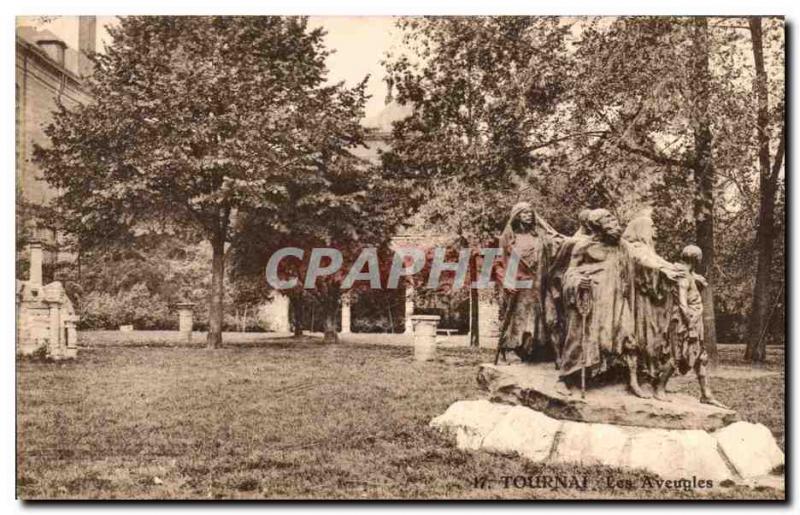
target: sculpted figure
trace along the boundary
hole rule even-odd
[[[702,259],[702,250],[694,245],[688,245],[683,249],[680,261],[675,265],[684,272],[678,280],[673,290],[673,304],[669,326],[670,358],[664,384],[675,369],[682,375],[693,369],[697,376],[701,391],[700,402],[726,408],[724,404],[715,399],[708,384],[707,367],[708,358],[704,343],[703,307],[700,289],[707,285],[705,278],[693,271]]]
[[[589,214],[587,224],[594,235],[575,241],[571,254],[570,263],[563,277],[563,299],[565,311],[565,336],[560,368],[561,379],[568,385],[573,386],[579,379],[583,388],[587,379],[591,379],[610,369],[621,357],[628,369],[628,386],[635,395],[645,396],[638,383],[636,346],[634,323],[630,305],[631,285],[628,257],[620,242],[622,230],[616,218],[605,209],[596,209]]]
[[[550,297],[555,308],[556,316],[555,328],[550,334],[555,354],[555,361],[556,369],[560,367],[562,351],[566,334],[566,313],[562,295],[563,287],[563,277],[569,266],[573,249],[577,243],[591,238],[593,234],[589,221],[593,210],[585,209],[579,213],[579,228],[572,236],[564,240],[555,256],[548,272],[548,289],[547,293]]]
[[[654,397],[660,400],[666,400],[665,385],[671,374],[671,354],[667,339],[667,333],[672,312],[672,289],[682,272],[678,268],[658,255],[654,246],[656,230],[649,214],[632,219],[622,236],[623,244],[630,259],[629,265],[630,269],[629,277],[632,281],[631,309],[633,316],[635,329],[634,334],[638,348],[639,369],[649,376],[653,384]]]
[[[540,359],[552,359],[552,342],[550,337],[556,318],[552,300],[547,294],[547,271],[563,237],[535,212],[530,203],[522,202],[514,205],[499,242],[503,252],[503,261],[495,269],[496,278],[502,282],[513,254],[519,259],[517,281],[532,281],[532,288],[517,288],[505,287],[505,308],[498,347],[498,358],[501,353],[508,360],[506,352],[512,350],[520,360],[528,362]]]

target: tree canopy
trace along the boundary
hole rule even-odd
[[[758,67],[752,56],[759,45],[753,35],[751,18],[625,17],[610,18],[486,17],[448,18],[428,17],[399,21],[406,45],[399,54],[388,56],[385,67],[397,101],[412,108],[412,114],[394,125],[391,149],[384,157],[387,167],[418,182],[419,197],[411,199],[425,223],[444,225],[474,241],[485,241],[499,230],[509,205],[524,197],[563,231],[572,230],[580,208],[605,206],[625,222],[644,207],[652,207],[660,232],[659,251],[673,260],[684,244],[697,243],[705,253],[702,272],[711,278],[718,307],[714,309],[710,289],[706,290],[706,314],[713,344],[714,312],[726,317],[726,327],[741,326],[752,300],[775,295],[774,288],[753,288],[756,226],[771,227],[770,238],[774,239],[783,213],[775,212],[775,223],[757,213],[771,195],[773,211],[782,209],[780,184],[759,201],[759,177],[779,176],[783,120],[783,19],[763,18],[764,81],[770,94],[760,115],[756,99]],[[780,250],[759,254],[779,276],[783,257]],[[759,148],[773,148],[769,160],[759,159]],[[725,337],[743,338],[743,331]]]
[[[61,215],[61,229],[75,236],[81,249],[127,239],[146,231],[190,234],[209,242],[213,248],[209,347],[221,343],[221,330],[225,247],[235,236],[238,218],[255,209],[271,223],[298,202],[323,206],[332,199],[319,192],[332,184],[326,174],[336,173],[338,160],[346,160],[350,149],[362,141],[363,133],[360,124],[365,98],[363,82],[353,88],[328,83],[322,29],[309,29],[306,18],[282,17],[133,16],[120,18],[120,25],[109,29],[112,40],[105,53],[94,55],[95,71],[88,87],[94,102],[72,110],[62,108],[47,131],[52,145],[35,150],[47,180],[62,192],[56,203]],[[305,190],[311,194],[299,201],[294,194]]]

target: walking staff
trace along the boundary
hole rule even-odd
[[[581,356],[581,398],[585,399],[586,383],[586,379],[587,357],[585,347],[586,321],[589,312],[591,308],[592,294],[592,287],[591,280],[587,278],[581,281],[578,291],[578,297],[576,302],[576,306],[581,318],[581,334],[580,338]]]
[[[499,338],[498,339],[498,344],[494,364],[497,366],[501,352],[504,360],[507,361],[505,353],[505,347],[504,347],[507,335],[508,328],[510,324],[519,296],[519,291],[515,291],[511,296],[505,311],[505,315]]]

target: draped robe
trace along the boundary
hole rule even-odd
[[[554,256],[563,240],[562,236],[550,228],[535,215],[537,220],[528,231],[515,231],[512,227],[515,215],[513,212],[512,217],[506,230],[500,238],[500,246],[503,252],[503,258],[495,269],[496,280],[502,282],[509,264],[511,253],[516,254],[519,258],[517,281],[529,280],[533,282],[531,288],[519,288],[513,293],[507,293],[503,303],[505,307],[503,315],[500,345],[505,351],[512,350],[524,361],[531,361],[552,359],[553,340],[551,335],[555,334],[556,313],[552,298],[547,294],[548,282],[547,274]]]
[[[668,336],[672,314],[674,280],[667,279],[666,273],[678,272],[674,265],[658,256],[653,245],[654,232],[652,218],[643,216],[633,219],[617,243],[609,243],[598,237],[577,242],[572,250],[570,264],[563,278],[563,299],[566,322],[566,333],[561,368],[562,376],[568,376],[585,366],[590,376],[599,374],[614,365],[615,359],[625,353],[637,353],[639,369],[656,378],[672,357]],[[582,332],[582,316],[578,309],[581,280],[586,277],[592,279],[591,300],[585,323],[586,329]]]
[[[661,272],[667,268],[674,268],[673,264],[660,257],[650,245],[641,241],[624,241],[621,243],[625,246],[630,259],[633,281],[632,311],[635,324],[635,336],[639,350],[639,369],[652,378],[657,377],[659,373],[666,365],[671,357],[671,350],[668,341],[668,333],[672,310],[673,299],[672,290],[674,283],[666,279]]]
[[[673,298],[673,304],[668,335],[672,354],[677,370],[680,374],[684,374],[693,369],[698,360],[704,362],[708,359],[704,343],[703,306],[699,285],[704,286],[706,280],[702,276],[692,273],[688,265],[681,263],[676,264],[685,273],[678,280],[672,292]]]
[[[668,336],[672,314],[675,282],[681,276],[681,270],[658,255],[654,245],[655,230],[652,218],[648,214],[632,219],[622,236],[622,243],[630,257],[634,281],[632,304],[635,323],[635,334],[639,349],[639,368],[653,379],[669,368],[673,356]],[[668,279],[667,272],[672,278]]]
[[[571,254],[570,264],[564,275],[562,292],[565,311],[565,334],[560,373],[563,378],[585,367],[590,378],[607,370],[624,351],[635,347],[634,324],[630,303],[631,291],[629,260],[626,250],[618,244],[609,243],[599,238],[588,238],[575,242]],[[582,278],[589,278],[591,282],[590,306],[585,321],[578,309]]]
[[[586,234],[583,230],[579,230],[572,236],[564,240],[557,252],[548,271],[548,286],[546,294],[554,306],[556,318],[550,337],[558,348],[560,356],[566,335],[566,307],[564,302],[563,293],[564,276],[570,264],[573,250],[576,244],[590,240],[592,235]],[[560,367],[560,362],[556,364]]]

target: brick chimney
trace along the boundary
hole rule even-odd
[[[87,55],[93,54],[96,50],[96,16],[79,16],[79,32],[78,37],[79,41],[78,72],[81,77],[86,77],[92,74],[93,69],[93,65]]]
[[[42,285],[43,246],[41,242],[37,241],[31,241],[29,244],[30,262],[29,271],[29,282],[33,285]]]

